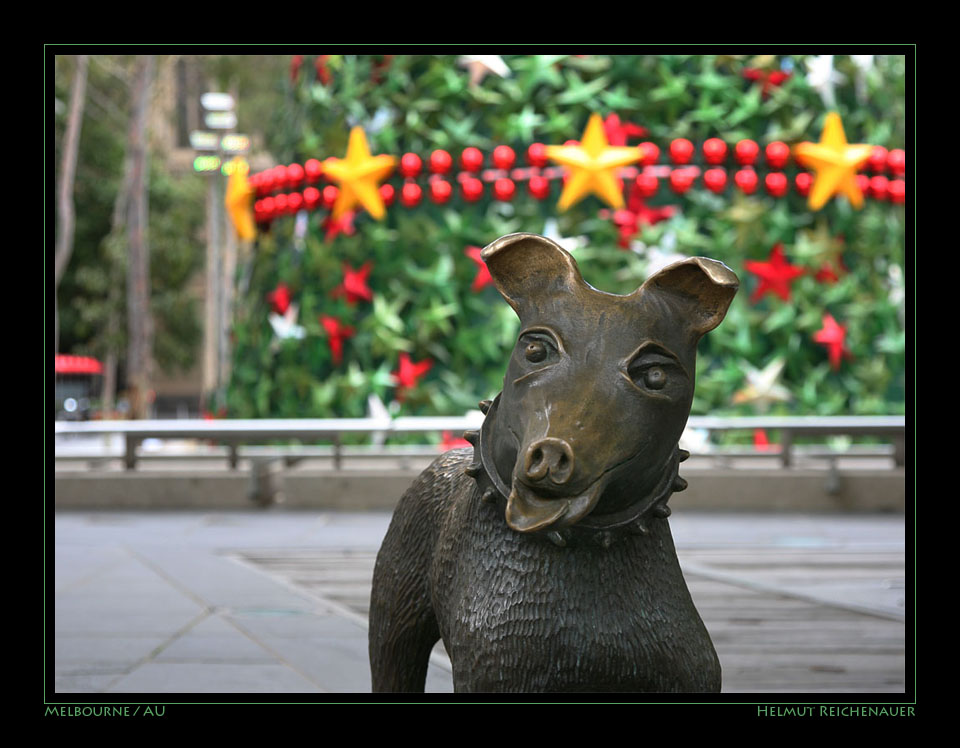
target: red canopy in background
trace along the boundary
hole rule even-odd
[[[97,359],[90,357],[70,355],[55,355],[55,372],[58,374],[102,374],[103,370],[102,364]]]

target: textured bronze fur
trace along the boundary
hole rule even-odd
[[[694,606],[681,573],[668,523],[670,494],[687,486],[676,470],[686,455],[677,445],[691,407],[697,340],[721,321],[738,285],[733,272],[718,262],[696,257],[660,271],[634,293],[623,297],[598,291],[584,282],[571,255],[544,237],[522,234],[502,237],[482,252],[500,292],[519,314],[522,327],[499,397],[481,405],[487,414],[482,431],[467,434],[475,449],[449,451],[422,473],[401,499],[377,559],[370,611],[370,653],[374,692],[422,692],[431,648],[441,637],[453,664],[454,688],[459,692],[719,692],[720,667],[712,642]]]

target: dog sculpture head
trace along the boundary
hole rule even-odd
[[[480,458],[474,470],[483,469],[496,489],[506,498],[506,522],[517,532],[556,531],[576,525],[601,528],[641,521],[653,511],[665,516],[667,498],[683,481],[677,477],[677,463],[686,456],[677,448],[693,399],[696,350],[700,337],[720,324],[739,285],[736,275],[721,262],[694,257],[662,269],[631,294],[621,296],[596,290],[584,281],[571,254],[542,236],[524,233],[505,236],[488,245],[481,254],[498,289],[520,318],[522,328],[507,369],[502,392],[489,407],[476,450]]]

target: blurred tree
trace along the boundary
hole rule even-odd
[[[759,144],[760,188],[748,196],[732,185],[733,155],[725,161],[732,182],[718,195],[698,183],[683,195],[673,194],[665,179],[631,216],[618,215],[592,196],[558,213],[559,182],[553,181],[547,200],[533,199],[522,182],[509,202],[490,199],[490,183],[476,202],[464,198],[453,176],[454,194],[444,205],[432,202],[424,173],[414,180],[424,191],[415,208],[395,202],[380,223],[362,211],[334,225],[324,209],[274,221],[240,271],[241,300],[233,330],[234,366],[227,410],[232,417],[361,416],[374,396],[403,413],[460,413],[498,391],[517,327],[514,315],[492,286],[475,283],[480,270],[469,251],[511,231],[553,232],[569,239],[587,282],[606,291],[627,294],[667,260],[697,254],[721,259],[739,274],[743,286],[724,323],[701,344],[695,413],[902,414],[905,400],[904,207],[873,199],[857,212],[841,197],[814,213],[792,188],[783,198],[766,195],[764,149],[771,142],[818,141],[827,110],[840,112],[849,141],[902,149],[906,143],[906,56],[661,55],[513,55],[483,67],[451,56],[329,54],[289,57],[285,98],[266,137],[279,163],[304,163],[308,158],[344,157],[351,126],[363,126],[373,154],[419,154],[426,172],[431,151],[445,148],[456,162],[468,146],[482,150],[487,169],[494,146],[509,145],[522,166],[528,145],[581,139],[589,114],[616,115],[627,143],[654,142],[666,164],[671,141],[682,136],[700,148],[708,138],[720,138],[730,150],[743,138]],[[761,281],[748,262],[768,263],[775,245],[782,244],[785,261],[803,271],[789,282],[787,296],[757,292]],[[817,338],[828,314],[843,328],[846,355],[837,364]],[[347,274],[364,267],[369,297],[339,293]],[[353,331],[334,346],[327,318]],[[412,381],[400,382],[402,368],[428,361]],[[276,303],[279,288],[288,289],[291,304],[281,309]],[[390,180],[398,196],[406,181],[397,173]]]

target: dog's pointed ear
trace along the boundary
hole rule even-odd
[[[481,253],[481,259],[485,262],[499,292],[518,314],[527,303],[535,303],[544,296],[568,292],[574,287],[583,286],[584,282],[574,258],[564,249],[548,238],[533,233],[516,233],[501,237],[485,247]]]
[[[698,338],[718,326],[723,319],[739,287],[739,280],[733,271],[721,262],[703,257],[693,257],[666,267],[649,278],[633,295],[638,296],[653,293],[681,301],[687,308],[684,318]]]

